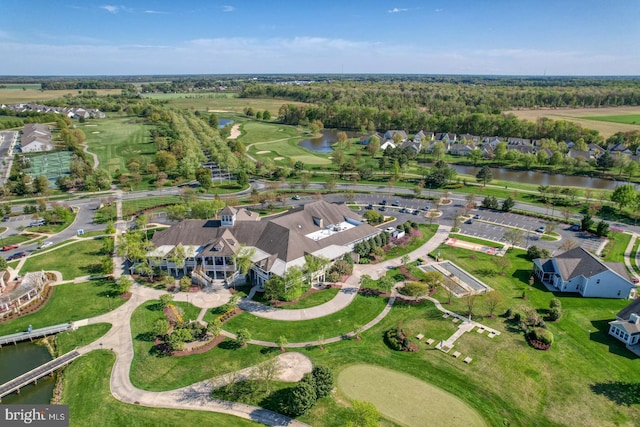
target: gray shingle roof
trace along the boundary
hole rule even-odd
[[[561,274],[563,280],[568,281],[575,277],[581,276],[581,275],[588,278],[603,272],[609,270],[607,266],[593,255],[581,247],[577,247],[556,256],[555,259]]]

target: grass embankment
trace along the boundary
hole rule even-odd
[[[55,286],[48,302],[37,312],[6,322],[0,323],[0,336],[20,332],[26,331],[30,324],[35,329],[92,317],[105,313],[122,305],[125,301],[120,298],[113,283],[106,280],[94,280],[87,282],[74,284],[72,283]]]
[[[100,323],[96,324],[88,325],[78,328],[77,330],[64,332],[55,336],[55,343],[58,357],[77,348],[91,343],[103,336],[110,330],[112,324],[104,323]]]
[[[181,199],[175,196],[157,196],[153,197],[149,197],[138,199],[124,200],[122,203],[123,216],[127,217],[138,213],[144,210],[162,206],[179,204],[183,203]]]
[[[406,244],[399,246],[395,246],[385,253],[383,260],[387,260],[397,258],[409,253],[417,249],[427,242],[430,238],[434,236],[438,228],[438,224],[419,224],[419,230],[421,234],[420,237],[414,237]]]
[[[13,245],[23,243],[27,241],[31,240],[37,236],[34,235],[15,234],[10,236],[2,237],[0,239],[0,243],[2,246],[7,245]]]
[[[629,243],[631,239],[631,234],[613,232],[609,234],[609,241],[603,251],[603,260],[609,262],[624,262],[624,254]]]
[[[54,270],[59,271],[62,275],[64,280],[69,280],[79,277],[95,274],[102,274],[101,256],[103,256],[103,241],[100,239],[78,241],[58,248],[49,252],[33,255],[28,258],[20,271],[21,275],[27,272],[46,270],[44,271]]]
[[[233,333],[246,327],[251,333],[252,339],[276,342],[280,336],[284,336],[291,343],[304,342],[344,335],[364,325],[375,318],[383,309],[386,304],[386,299],[357,295],[349,306],[337,312],[321,318],[299,321],[278,321],[261,318],[245,312],[233,318],[224,324],[224,329]]]
[[[102,350],[92,352],[78,359],[65,369],[62,399],[61,403],[69,405],[71,426],[114,427],[159,426],[197,425],[234,426],[243,427],[263,425],[254,422],[223,414],[201,411],[153,408],[123,403],[115,399],[110,393],[109,380],[115,359],[115,355],[111,351]]]
[[[145,390],[156,391],[168,390],[185,386],[259,363],[270,358],[269,352],[262,352],[260,347],[252,346],[245,348],[238,348],[233,341],[227,340],[205,353],[197,354],[181,357],[170,357],[156,350],[154,344],[153,323],[164,316],[158,301],[149,301],[134,310],[131,320],[131,326],[134,350],[134,356],[130,374],[132,383],[137,387]],[[200,309],[190,304],[182,303],[173,303],[184,309],[183,319],[196,319]]]
[[[454,233],[450,233],[450,237],[454,238],[459,241],[478,244],[485,246],[497,248],[504,248],[503,244],[496,242],[462,234]]]

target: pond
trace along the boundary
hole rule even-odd
[[[332,145],[337,142],[337,134],[341,131],[334,129],[324,129],[318,137],[303,140],[298,144],[302,147],[318,153],[329,153],[333,151]],[[359,136],[358,132],[346,131],[347,137],[352,138]]]
[[[30,342],[25,342],[14,345],[4,345],[0,350],[0,384],[3,384],[19,376],[52,359],[47,347]],[[55,383],[55,378],[51,376],[47,376],[38,380],[37,384],[30,384],[21,389],[19,394],[15,393],[6,396],[2,398],[2,404],[48,404],[53,396],[53,391]]]
[[[223,128],[233,123],[233,120],[229,119],[219,119],[218,122],[218,126],[219,128]]]
[[[494,180],[499,180],[532,184],[537,185],[544,185],[568,187],[583,187],[595,189],[601,189],[612,190],[619,186],[628,182],[621,180],[612,180],[583,176],[576,176],[557,174],[553,174],[537,171],[532,171],[514,170],[502,168],[491,168]],[[481,167],[450,164],[459,174],[469,175],[475,177]],[[637,188],[638,184],[632,184]]]

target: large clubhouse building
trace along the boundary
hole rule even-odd
[[[333,204],[321,200],[310,203],[273,218],[261,220],[257,213],[241,208],[225,207],[220,213],[220,219],[198,220],[184,220],[166,230],[155,233],[152,240],[156,249],[149,255],[156,259],[156,265],[177,277],[189,275],[197,282],[210,285],[215,280],[230,283],[239,278],[239,269],[234,260],[240,252],[249,250],[253,253],[251,258],[252,264],[247,279],[251,284],[262,286],[273,275],[282,276],[291,266],[304,267],[306,255],[323,258],[332,262],[353,251],[354,244],[378,235],[380,230],[364,222],[361,217],[346,206]],[[183,249],[175,251],[179,245]]]

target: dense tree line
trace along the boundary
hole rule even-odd
[[[131,91],[135,91],[135,86],[129,83],[109,79],[99,80],[88,80],[81,79],[77,80],[48,80],[41,82],[41,90],[63,90],[76,89],[80,90],[87,89],[125,89]]]
[[[495,114],[508,109],[520,108],[597,107],[640,104],[640,90],[637,79],[573,79],[546,81],[508,79],[488,80],[479,79],[468,84],[462,81],[436,83],[384,81],[370,82],[336,81],[315,83],[307,85],[290,85],[257,83],[244,85],[241,93],[242,97],[263,97],[278,98],[318,104],[332,104],[352,107],[365,106],[386,110],[400,110],[404,108],[415,108],[433,113],[440,112],[447,115],[468,112],[491,113]],[[554,83],[550,85],[540,85],[541,82]]]

